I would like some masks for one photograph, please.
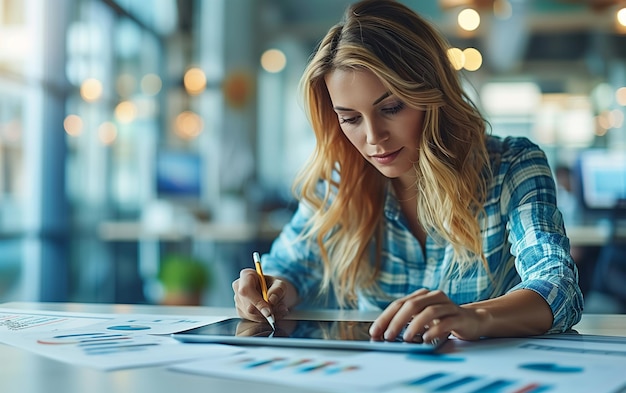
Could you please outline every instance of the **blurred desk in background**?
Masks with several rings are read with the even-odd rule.
[[[199,222],[167,226],[152,226],[140,220],[134,221],[107,221],[101,223],[98,232],[100,240],[113,246],[116,243],[136,244],[136,259],[138,276],[141,282],[142,292],[148,302],[157,303],[162,295],[158,277],[161,261],[168,249],[193,257],[205,262],[210,267],[213,277],[211,289],[205,293],[203,304],[215,306],[230,306],[232,302],[232,290],[230,283],[239,276],[239,272],[242,268],[252,266],[252,251],[266,252],[270,244],[282,229],[267,222],[252,223],[248,222],[237,223]],[[122,279],[119,274],[113,274],[112,287],[117,287]],[[111,258],[111,267],[116,270],[118,256]],[[116,297],[107,301],[114,302],[119,301]]]
[[[145,225],[140,221],[107,221],[100,224],[99,231],[100,238],[105,241],[139,241],[144,239],[170,241],[180,241],[188,239],[204,241],[225,242],[244,242],[258,240],[273,240],[280,232],[281,228],[277,228],[265,223],[232,223],[202,222],[194,224],[190,227],[174,227],[167,230],[153,230]]]
[[[610,241],[611,233],[611,226],[609,222],[605,220],[587,224],[566,226],[566,231],[572,246],[602,246],[606,244]],[[616,234],[618,238],[626,239],[626,226],[621,225],[617,227]]]
[[[278,236],[281,229],[267,224],[259,223],[235,223],[231,224],[210,222],[196,224],[189,228],[172,228],[166,231],[153,231],[138,221],[108,221],[101,224],[99,228],[100,238],[104,241],[138,241],[146,239],[168,241],[180,241],[188,239],[202,241],[225,242],[245,242],[259,240],[272,240]],[[609,240],[611,228],[607,221],[599,221],[595,224],[570,225],[565,228],[573,246],[602,246]],[[618,227],[618,236],[626,238],[626,227]]]
[[[599,222],[598,224],[576,225],[571,225],[566,227],[566,231],[572,246],[601,246],[607,243],[610,237],[611,228],[609,224]]]

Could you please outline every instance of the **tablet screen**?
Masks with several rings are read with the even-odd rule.
[[[232,318],[226,320],[190,330],[182,333],[216,336],[269,337],[286,338],[336,340],[359,341],[370,341],[369,328],[373,322],[359,321],[331,321],[309,320],[278,320],[275,332],[268,323],[255,322],[237,318]]]
[[[267,323],[250,321],[238,318],[232,318],[201,327],[173,334],[172,337],[183,342],[200,343],[219,343],[249,345],[350,349],[357,349],[408,352],[431,352],[440,345],[419,342],[420,336],[416,342],[404,342],[400,333],[395,341],[376,341],[369,336],[370,321],[336,321],[314,320],[279,320],[276,324],[276,331]]]

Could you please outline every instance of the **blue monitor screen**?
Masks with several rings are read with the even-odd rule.
[[[586,207],[592,209],[611,209],[615,207],[620,199],[626,199],[626,152],[605,150],[589,150],[581,153],[580,158],[580,176],[583,202]]]
[[[165,197],[200,198],[202,189],[202,159],[199,154],[181,151],[158,151],[156,158],[156,191],[158,196]]]

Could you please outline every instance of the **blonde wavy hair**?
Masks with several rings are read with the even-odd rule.
[[[365,0],[350,6],[341,21],[330,29],[313,54],[300,82],[304,106],[317,141],[314,151],[294,183],[294,192],[297,198],[311,207],[314,212],[303,236],[319,245],[324,271],[320,294],[332,287],[340,306],[356,305],[359,290],[376,290],[376,278],[380,268],[382,226],[385,192],[389,180],[363,158],[342,132],[325,83],[325,76],[335,70],[367,70],[375,74],[390,91],[408,106],[425,111],[419,158],[414,167],[417,175],[416,190],[418,197],[417,218],[429,234],[438,236],[452,245],[458,268],[468,267],[479,261],[486,267],[480,232],[480,221],[487,190],[488,156],[486,148],[486,122],[462,88],[458,76],[447,55],[448,44],[436,30],[420,16],[402,4],[391,0]],[[320,180],[326,184],[325,190],[320,192]],[[372,246],[375,250],[374,261],[370,261]]]

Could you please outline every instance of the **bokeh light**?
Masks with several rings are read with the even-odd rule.
[[[271,73],[277,73],[281,71],[285,68],[287,60],[285,54],[281,51],[277,49],[269,49],[262,54],[261,59],[261,65],[264,70]]]
[[[464,67],[466,69],[469,71],[475,71],[479,69],[482,65],[482,55],[477,49],[473,48],[466,48],[463,52],[465,58]]]
[[[117,136],[117,127],[111,122],[104,122],[99,126],[98,131],[98,137],[101,143],[107,146],[112,144],[116,140]]]
[[[469,31],[474,31],[479,27],[480,23],[480,17],[479,13],[475,10],[471,8],[466,8],[459,13],[457,18],[459,27],[460,27],[464,30]]]
[[[621,87],[616,91],[615,95],[617,103],[622,106],[626,106],[626,87]]]
[[[448,49],[447,54],[449,59],[453,66],[456,70],[460,70],[464,67],[465,61],[465,56],[462,50],[458,48],[454,47]]]
[[[82,134],[83,129],[84,125],[82,118],[74,114],[69,114],[64,120],[63,125],[65,130],[67,134],[73,137],[77,137]]]
[[[89,78],[84,80],[80,88],[80,94],[83,99],[88,102],[94,102],[98,100],[102,96],[103,88],[102,83],[98,80],[94,78]]]
[[[136,119],[137,113],[137,107],[133,102],[129,101],[123,101],[118,104],[115,109],[115,118],[121,123],[129,123]]]
[[[203,122],[200,116],[194,112],[188,111],[184,111],[177,116],[174,122],[174,133],[183,139],[188,140],[196,138],[202,131],[203,126]]]
[[[144,76],[141,80],[141,89],[143,93],[149,96],[155,96],[160,92],[162,87],[162,83],[161,79],[158,75],[153,73],[149,73]]]
[[[493,3],[493,12],[495,17],[502,20],[506,20],[512,18],[512,7],[511,3],[507,0],[495,0]]]
[[[200,69],[195,67],[191,68],[185,72],[183,80],[184,86],[187,92],[191,95],[198,95],[204,91],[206,87],[207,81],[205,73]]]
[[[618,23],[623,26],[626,27],[626,7],[624,7],[617,11],[617,15],[616,13]]]

